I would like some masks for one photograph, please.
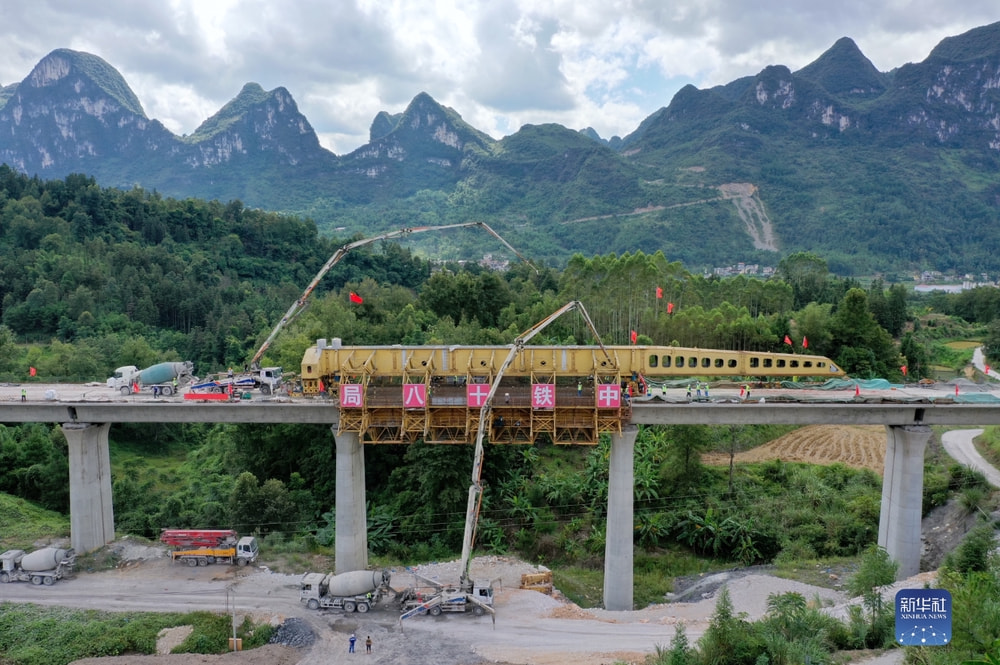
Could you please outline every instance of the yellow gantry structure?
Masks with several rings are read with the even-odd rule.
[[[654,346],[522,346],[502,375],[491,406],[490,440],[495,443],[531,443],[543,435],[563,444],[596,444],[601,434],[619,433],[631,414],[629,397],[644,389],[645,381],[691,377],[811,377],[832,378],[846,375],[825,356]],[[304,395],[328,394],[340,406],[339,431],[358,433],[367,443],[408,443],[421,439],[431,443],[468,443],[475,439],[484,399],[512,348],[508,346],[342,346],[336,338],[330,345],[321,339],[304,353],[301,370]]]

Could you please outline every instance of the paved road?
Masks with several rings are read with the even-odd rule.
[[[979,454],[974,445],[973,440],[984,432],[981,428],[972,430],[956,430],[945,433],[942,437],[942,443],[947,453],[954,459],[961,464],[981,472],[985,475],[988,482],[995,488],[1000,488],[1000,471],[991,465]]]

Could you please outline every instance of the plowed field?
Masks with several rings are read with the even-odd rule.
[[[887,432],[883,426],[812,425],[801,428],[757,448],[736,454],[735,461],[741,463],[766,461],[775,459],[824,465],[840,462],[850,467],[870,469],[881,475],[883,473]],[[730,455],[723,453],[712,453],[702,456],[703,463],[710,465],[728,465]]]

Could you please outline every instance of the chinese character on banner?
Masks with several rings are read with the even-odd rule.
[[[467,384],[467,406],[472,407],[482,407],[485,403],[489,394],[490,386],[485,384]]]
[[[340,406],[343,408],[359,408],[363,406],[363,386],[360,384],[343,384],[340,388]]]
[[[555,408],[555,386],[552,384],[532,384],[532,408],[538,409]]]
[[[403,399],[405,408],[422,408],[426,406],[426,385],[422,383],[416,384],[408,384],[403,385]]]
[[[598,384],[597,395],[597,408],[619,408],[621,404],[621,388],[619,384]]]

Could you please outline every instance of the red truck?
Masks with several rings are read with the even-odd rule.
[[[187,529],[164,529],[161,533],[160,541],[172,546],[171,557],[173,561],[181,561],[190,566],[204,566],[214,563],[236,564],[242,566],[254,563],[257,559],[259,551],[256,538],[249,536],[239,537],[235,530]]]

